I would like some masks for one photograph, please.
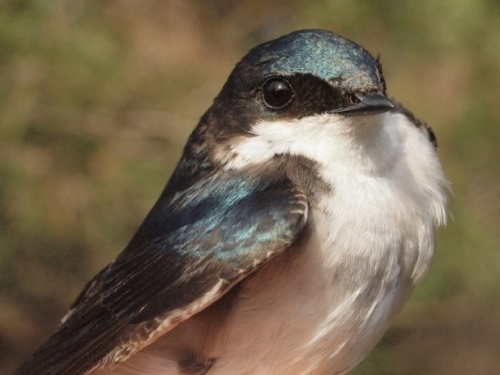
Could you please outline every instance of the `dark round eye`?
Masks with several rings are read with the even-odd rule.
[[[288,81],[282,78],[271,78],[266,81],[263,86],[262,94],[264,103],[270,108],[275,109],[279,109],[284,107],[290,103],[293,99],[294,93],[291,86]]]

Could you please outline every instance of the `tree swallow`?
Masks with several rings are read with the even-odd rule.
[[[446,181],[437,156],[433,131],[387,95],[380,64],[364,48],[333,33],[321,30],[301,30],[255,47],[234,68],[222,90],[190,136],[178,166],[158,200],[124,251],[86,286],[56,332],[16,374],[20,375],[319,375],[346,374],[372,350],[431,263],[435,245],[435,226],[446,222]]]

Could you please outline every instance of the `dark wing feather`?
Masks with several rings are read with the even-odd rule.
[[[17,375],[78,375],[87,373],[93,369],[124,360],[132,354],[181,322],[212,303],[243,278],[264,262],[287,248],[297,237],[305,225],[308,209],[306,195],[287,180],[268,182],[235,174],[231,176],[215,176],[199,182],[190,188],[170,199],[161,197],[131,242],[120,256],[92,280],[77,300],[60,328],[17,373]]]

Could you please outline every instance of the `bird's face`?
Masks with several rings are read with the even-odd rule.
[[[376,133],[378,120],[373,116],[392,110],[395,105],[387,98],[385,84],[379,62],[360,46],[337,35],[326,31],[311,30],[290,34],[252,49],[234,69],[210,111],[213,136],[217,144],[216,159],[224,163],[228,158],[245,163],[264,161],[278,154],[299,154],[321,162],[331,158],[326,149],[335,146],[335,141],[347,135],[349,142],[362,143]],[[350,143],[347,148],[353,148]]]

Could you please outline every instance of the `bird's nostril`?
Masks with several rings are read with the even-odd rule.
[[[360,99],[354,94],[350,94],[349,97],[350,104],[356,104],[360,102]]]

